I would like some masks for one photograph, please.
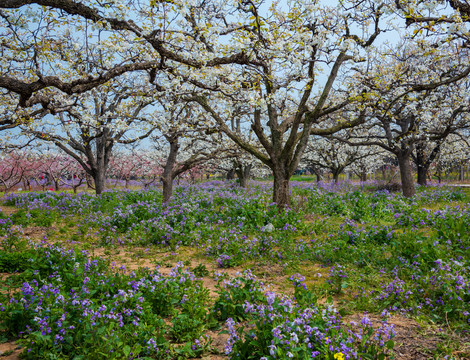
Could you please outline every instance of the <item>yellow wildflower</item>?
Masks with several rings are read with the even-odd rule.
[[[337,360],[344,360],[345,358],[344,354],[340,352],[338,354],[337,352],[334,356],[334,359]]]

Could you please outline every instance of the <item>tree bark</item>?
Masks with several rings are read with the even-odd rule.
[[[112,153],[113,143],[110,139],[110,131],[108,128],[104,128],[101,136],[96,139],[96,160],[94,161],[92,151],[89,152],[87,157],[90,165],[92,174],[95,184],[95,193],[98,195],[102,193],[106,188],[106,174],[111,154]]]
[[[172,136],[167,136],[166,138],[170,145],[170,149],[167,160],[164,166],[164,170],[161,178],[163,189],[163,203],[167,203],[170,199],[172,194],[174,174],[173,170],[176,163],[177,156],[179,148],[178,139],[177,134]]]
[[[168,203],[168,202],[170,199],[172,194],[173,184],[173,180],[171,176],[169,178],[162,176],[161,180],[162,182],[163,188],[162,192],[163,198],[163,203]]]
[[[106,169],[100,167],[94,170],[93,178],[95,185],[95,194],[100,195],[105,189],[106,188],[105,183],[106,175],[105,177]]]
[[[412,158],[417,168],[418,177],[417,181],[419,185],[426,186],[427,184],[427,176],[429,169],[433,162],[439,154],[440,152],[441,143],[436,144],[432,150],[426,158],[425,144],[420,142],[416,144],[416,156]]]
[[[246,188],[247,184],[248,179],[249,181],[252,166],[253,165],[249,164],[245,166],[242,164],[238,164],[235,170],[240,183],[240,187]]]
[[[58,179],[54,179],[55,191],[60,191],[60,178]]]
[[[360,181],[363,182],[367,181],[367,173],[363,171],[360,174]]]
[[[280,210],[290,205],[290,191],[289,184],[290,176],[287,172],[280,169],[273,169],[274,180],[273,185],[273,200],[277,205]]]
[[[440,164],[440,162],[438,162],[437,167],[437,173],[438,183],[441,184],[442,178],[442,170]]]
[[[337,182],[338,184],[339,178],[340,173],[337,171],[332,171],[333,179],[336,184]]]
[[[228,180],[233,180],[234,178],[235,173],[235,169],[233,168],[231,168],[231,169],[227,171],[226,178]]]
[[[424,165],[420,166],[418,166],[417,171],[417,183],[422,186],[426,186],[427,184],[427,179],[428,167]]]
[[[425,152],[425,148],[424,143],[420,142],[416,144],[416,151],[415,164],[417,168],[417,183],[422,186],[426,186],[427,182],[426,174],[428,169],[426,165]]]
[[[402,185],[402,191],[404,196],[408,198],[414,196],[416,192],[415,190],[411,164],[409,153],[405,152],[406,153],[401,153],[397,155],[400,172],[401,181]]]

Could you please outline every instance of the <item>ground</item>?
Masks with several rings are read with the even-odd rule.
[[[90,255],[109,260],[110,266],[117,268],[125,267],[125,272],[130,273],[142,267],[153,269],[159,265],[162,275],[169,275],[172,267],[181,262],[191,270],[203,265],[208,272],[201,276],[204,287],[209,290],[210,301],[214,302],[219,295],[216,278],[216,273],[226,273],[231,279],[249,268],[274,293],[293,296],[294,290],[289,279],[292,274],[298,273],[304,277],[305,284],[310,288],[315,289],[320,296],[318,303],[323,304],[328,296],[332,296],[332,302],[336,307],[345,309],[344,323],[360,322],[364,314],[359,305],[348,305],[359,288],[347,284],[345,290],[333,291],[325,281],[331,277],[331,260],[325,261],[326,255],[315,255],[319,261],[314,261],[314,257],[295,261],[291,258],[275,261],[268,257],[250,257],[239,259],[228,268],[221,268],[212,256],[207,256],[208,251],[197,245],[156,246],[142,241],[111,242],[107,240],[103,243],[102,229],[86,229],[83,217],[63,212],[63,216],[55,216],[54,221],[46,226],[40,226],[34,223],[22,226],[23,234],[33,242],[38,243],[46,238],[49,242],[68,248],[88,250]],[[393,354],[395,359],[413,359],[448,358],[463,359],[470,358],[470,339],[468,331],[455,329],[459,324],[440,319],[436,321],[430,320],[429,315],[408,313],[404,316],[397,310],[388,320],[388,324],[394,324],[396,332]],[[329,242],[333,232],[335,239],[345,234],[347,216],[341,215],[343,204],[332,201],[329,206],[335,208],[333,215],[304,211],[301,220],[307,226],[302,233],[296,233],[289,243],[297,247],[306,244],[316,250],[312,242]],[[222,355],[229,335],[219,333],[226,328],[224,324],[220,329],[203,331],[212,338],[212,353],[203,354],[202,359],[224,359],[229,357]],[[352,233],[362,235],[369,226],[387,227],[395,224],[393,216],[377,218],[373,216],[366,221],[356,221]],[[436,201],[416,208],[416,213],[423,210],[434,211],[460,206],[466,206],[466,199],[460,200],[449,199],[445,201]],[[17,359],[22,350],[13,340],[0,345],[1,357],[7,359]],[[21,207],[1,205],[1,212],[7,216],[14,214]],[[373,324],[379,324],[381,319],[378,313],[367,309]],[[426,236],[433,231],[432,226],[423,224],[418,231]],[[260,237],[265,235],[258,229],[247,231],[249,236]],[[407,232],[406,228],[396,226],[394,230],[398,237]],[[268,250],[275,253],[281,251],[278,242]],[[355,275],[359,268],[347,268]],[[1,278],[6,279],[12,274],[4,273]],[[128,240],[137,235],[129,232]],[[386,259],[396,255],[382,254]],[[237,254],[230,254],[234,259]],[[366,282],[375,280],[371,277]]]

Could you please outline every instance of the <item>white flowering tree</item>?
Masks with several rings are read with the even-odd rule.
[[[466,46],[470,45],[470,3],[466,0],[433,0],[429,1],[413,0],[392,0],[398,14],[405,19],[406,26],[408,27],[413,35],[420,34],[425,34],[439,39],[440,43],[453,42]]]
[[[268,15],[263,15],[261,2],[242,2],[229,11],[220,14],[214,27],[225,28],[226,39],[209,45],[216,50],[232,52],[236,49],[246,49],[250,62],[244,65],[220,67],[219,73],[211,72],[212,77],[179,71],[178,75],[199,88],[191,98],[212,116],[216,126],[239,146],[256,157],[270,168],[274,177],[273,200],[280,208],[289,204],[289,179],[297,168],[311,135],[328,135],[364,122],[363,114],[359,113],[332,126],[326,121],[328,117],[351,103],[363,101],[362,88],[349,87],[340,81],[356,73],[357,64],[367,57],[367,51],[381,31],[380,20],[384,11],[383,6],[372,1],[351,2],[329,7],[322,4],[300,1],[289,1],[286,7],[276,3],[271,4]],[[238,116],[239,103],[250,107],[243,116],[244,127],[252,129],[257,143],[254,147],[242,133],[234,132],[230,127],[231,118]],[[358,36],[355,32],[358,25],[361,30]],[[323,71],[327,75],[321,77]]]
[[[157,129],[154,138],[154,147],[160,160],[159,165],[162,169],[162,173],[160,179],[163,186],[163,202],[167,203],[171,198],[174,180],[186,172],[205,163],[228,155],[230,148],[227,147],[222,134],[209,126],[205,118],[205,114],[194,104],[185,102],[176,98],[171,99],[162,99],[160,102],[162,118],[156,125]]]
[[[248,59],[245,50],[226,54],[215,53],[208,45],[210,22],[215,15],[211,11],[216,5],[207,5],[202,12],[196,11],[199,5],[191,1],[113,2],[103,3],[93,0],[76,1],[70,0],[9,0],[0,2],[2,13],[0,20],[1,35],[0,86],[22,107],[40,107],[52,112],[56,111],[56,97],[58,93],[69,96],[86,92],[130,72],[145,72],[154,86],[158,87],[157,75],[169,65],[182,64],[190,68],[215,67],[229,63],[246,63]],[[194,22],[204,15],[204,26],[198,28]]]
[[[450,44],[457,49],[463,49],[468,48],[470,41],[470,5],[468,1],[448,0],[421,1],[415,0],[395,0],[394,4],[397,12],[405,21],[409,34],[413,36],[422,35],[432,39],[434,48],[440,49]],[[417,146],[413,158],[418,170],[418,184],[426,185],[426,174],[433,161],[439,157],[439,152],[446,139],[452,132],[449,127],[459,128],[459,126],[443,125],[441,129],[433,134],[432,142],[420,142]],[[463,78],[470,74],[470,66],[468,62],[463,66],[450,68],[445,77],[459,76]],[[465,111],[460,111],[457,105],[453,114],[448,114],[444,123],[449,123],[449,119],[461,117]],[[463,52],[463,56],[468,58],[468,53]],[[448,99],[443,97],[444,102]],[[458,142],[452,141],[456,145]]]
[[[131,82],[128,78],[125,83],[116,80],[80,95],[61,99],[60,108],[56,105],[56,115],[42,118],[40,122],[35,121],[26,126],[22,126],[25,131],[36,136],[40,140],[54,144],[66,154],[74,158],[94,181],[94,187],[97,194],[101,194],[105,187],[106,173],[114,146],[118,144],[131,144],[148,137],[155,128],[151,121],[155,116],[149,108],[154,101],[151,93],[148,92],[146,87],[142,87],[136,82]]]
[[[185,80],[174,72],[182,67],[189,72],[196,68],[203,72],[229,64],[246,64],[251,62],[246,49],[238,48],[222,51],[211,47],[210,42],[223,35],[219,30],[213,31],[212,26],[220,13],[224,11],[225,4],[197,4],[192,1],[136,3],[113,2],[104,4],[91,0],[82,1],[64,0],[53,1],[45,0],[11,0],[0,3],[2,34],[0,68],[0,86],[8,100],[31,113],[17,122],[7,121],[4,126],[12,126],[19,122],[43,140],[51,141],[78,161],[94,180],[97,194],[103,190],[105,168],[109,158],[108,152],[116,142],[132,142],[129,138],[119,138],[123,132],[129,133],[129,121],[120,121],[120,126],[102,126],[101,120],[97,123],[97,116],[108,116],[94,105],[100,93],[113,91],[116,96],[122,91],[127,94],[130,90],[123,84],[119,90],[115,84],[126,83],[120,78],[132,72],[131,77],[140,78],[141,83],[148,82],[154,91],[175,93]],[[51,124],[49,115],[42,123],[37,120],[50,113],[58,120],[57,124]],[[78,124],[77,132],[68,128],[71,123]],[[141,93],[132,97],[142,97]],[[164,73],[172,75],[165,78]]]
[[[426,119],[416,125],[424,135],[416,143],[413,151],[411,157],[417,169],[417,182],[421,185],[426,185],[427,181],[427,175],[430,167],[440,153],[442,146],[446,143],[449,136],[454,135],[466,137],[468,129],[470,128],[470,99],[467,92],[468,86],[468,81],[462,81],[442,88],[430,99],[430,103],[423,110],[421,116]]]
[[[357,78],[361,85],[368,88],[368,105],[367,122],[363,125],[364,130],[356,135],[355,141],[348,141],[350,145],[378,146],[395,155],[399,165],[402,188],[404,196],[410,197],[415,194],[415,189],[412,169],[411,156],[417,144],[424,143],[429,144],[430,140],[441,141],[446,138],[447,132],[456,130],[461,118],[460,114],[467,112],[468,102],[459,90],[465,79],[466,64],[463,50],[451,46],[431,47],[425,38],[418,38],[413,42],[407,41],[392,49],[388,49],[387,58],[379,54],[370,64],[371,70]],[[448,101],[439,101],[440,96],[450,97]],[[454,100],[453,105],[448,105]]]
[[[431,165],[429,170],[430,174],[435,175],[440,183],[443,179],[450,180],[449,175],[456,170],[458,171],[458,180],[460,181],[464,180],[464,172],[467,167],[467,173],[470,157],[470,144],[468,140],[468,131],[465,131],[464,134],[459,133],[455,134],[450,134],[446,140],[442,145],[438,154]]]
[[[281,208],[289,203],[289,179],[298,166],[311,135],[329,135],[362,124],[368,119],[392,117],[394,125],[389,127],[371,126],[370,133],[397,156],[402,169],[405,196],[412,196],[410,155],[419,136],[414,135],[417,123],[413,104],[433,98],[428,92],[464,78],[470,71],[467,63],[455,61],[443,63],[440,52],[447,56],[449,47],[441,37],[439,42],[416,41],[412,48],[422,47],[423,60],[414,63],[412,70],[406,70],[406,59],[399,65],[382,66],[385,60],[366,61],[377,52],[373,42],[385,28],[383,18],[394,11],[405,17],[408,25],[417,24],[412,33],[418,40],[421,29],[433,31],[433,27],[445,26],[451,43],[466,41],[467,9],[461,1],[437,1],[401,0],[382,2],[367,0],[340,1],[334,6],[303,0],[290,0],[283,4],[265,1],[210,2],[199,0],[101,3],[95,0],[7,0],[0,3],[2,33],[0,68],[0,88],[4,89],[3,98],[33,113],[7,125],[30,123],[29,119],[42,118],[42,122],[31,123],[28,127],[31,132],[54,143],[65,151],[91,154],[97,148],[137,138],[145,134],[134,134],[120,115],[119,126],[111,127],[95,124],[92,131],[107,129],[99,136],[86,130],[71,134],[75,141],[64,135],[69,121],[76,120],[86,123],[100,112],[88,110],[100,92],[129,93],[124,75],[129,74],[138,89],[145,83],[150,84],[145,93],[156,99],[163,93],[197,103],[212,119],[214,131],[222,131],[235,143],[270,168],[274,176],[273,199]],[[85,155],[87,161],[81,163],[95,179],[98,193],[103,190],[103,171],[93,169],[106,163],[107,155],[93,156]],[[349,116],[332,125],[327,119],[346,108],[354,109]],[[59,118],[60,132],[44,125],[51,117]],[[443,14],[439,6],[447,2],[453,10],[450,15]],[[231,123],[237,116],[244,131],[235,131]],[[123,130],[127,135],[109,142],[108,133],[118,134]],[[133,93],[134,103],[146,95]],[[87,110],[84,114],[75,110],[81,107]]]
[[[315,174],[318,169],[323,169],[331,172],[334,181],[338,182],[340,174],[347,170],[356,173],[360,177],[361,181],[365,181],[367,175],[380,166],[380,159],[384,152],[375,146],[360,147],[362,146],[352,146],[345,142],[332,138],[315,136],[310,140],[306,150],[302,159],[302,163],[308,168],[314,170]],[[347,139],[351,138],[348,131],[344,131],[336,134],[342,138]]]

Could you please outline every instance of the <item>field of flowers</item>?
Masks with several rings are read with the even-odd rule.
[[[294,183],[292,187],[292,207],[281,212],[270,200],[270,184],[252,182],[247,190],[232,182],[207,182],[202,184],[178,186],[170,204],[162,204],[160,190],[109,191],[100,195],[45,192],[8,194],[3,197],[0,218],[0,271],[2,275],[2,290],[0,294],[0,341],[16,341],[25,359],[279,359],[445,359],[470,359],[470,210],[468,194],[456,188],[434,187],[420,190],[414,199],[406,199],[398,194],[376,189],[373,185]],[[413,355],[402,353],[403,338],[398,342],[392,319],[400,316],[413,320],[423,331],[414,335],[424,338],[420,351]],[[426,336],[440,339],[426,347]]]

